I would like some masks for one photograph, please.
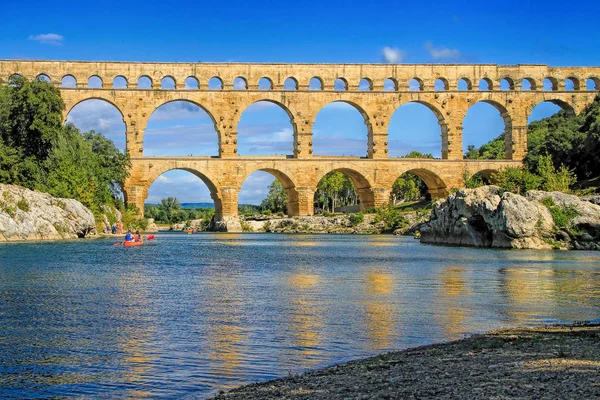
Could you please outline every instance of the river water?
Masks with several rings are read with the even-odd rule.
[[[49,243],[0,244],[0,398],[42,398],[63,397],[106,398],[202,398],[247,382],[262,381],[390,350],[460,338],[467,334],[506,326],[589,320],[600,318],[600,252],[518,251],[429,246],[410,238],[387,236],[235,234],[160,234],[139,248],[114,247],[111,239]]]

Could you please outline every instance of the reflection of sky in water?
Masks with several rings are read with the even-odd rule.
[[[382,351],[458,338],[468,333],[506,326],[598,318],[600,307],[600,254],[587,252],[511,251],[451,248],[421,245],[413,239],[388,236],[230,234],[164,235],[138,249],[115,248],[106,240],[56,243],[35,243],[0,246],[0,312],[3,336],[0,345],[0,372],[11,366],[12,375],[0,374],[0,397],[44,397],[67,395],[86,397],[175,397],[204,396],[221,389],[370,355]]]

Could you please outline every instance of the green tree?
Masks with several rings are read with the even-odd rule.
[[[270,211],[274,213],[279,212],[286,212],[287,202],[287,195],[282,183],[276,178],[269,186],[269,191],[267,196],[261,203],[260,207],[262,211]]]
[[[505,159],[504,137],[504,133],[503,133],[489,142],[484,144],[478,148],[472,145],[468,145],[467,151],[464,156],[465,159]]]
[[[157,207],[158,209],[158,215],[163,222],[168,223],[179,223],[182,219],[180,213],[181,208],[181,204],[176,198],[172,197],[168,197],[161,200]]]

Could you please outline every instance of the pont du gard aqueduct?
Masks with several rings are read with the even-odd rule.
[[[321,178],[330,171],[339,170],[351,178],[357,189],[362,210],[388,202],[393,182],[404,172],[410,171],[422,178],[434,197],[444,196],[453,187],[462,187],[464,173],[488,175],[502,167],[520,165],[527,150],[527,123],[530,112],[539,102],[550,101],[570,113],[579,113],[592,102],[600,87],[600,67],[550,67],[546,65],[436,64],[283,64],[91,62],[59,61],[0,61],[0,83],[5,84],[11,76],[17,74],[31,80],[43,78],[59,88],[66,107],[64,118],[76,104],[89,99],[100,99],[115,105],[121,113],[126,126],[126,146],[131,156],[132,170],[124,188],[126,202],[137,206],[142,213],[148,189],[155,179],[166,171],[179,169],[191,172],[203,180],[211,191],[218,217],[232,217],[238,214],[238,193],[244,180],[252,173],[259,170],[271,173],[283,183],[288,195],[288,214],[293,215],[313,215],[313,195]],[[202,107],[213,119],[219,142],[219,155],[215,157],[152,157],[144,155],[144,131],[150,115],[163,104],[178,100],[188,101]],[[237,156],[237,128],[241,113],[256,101],[269,101],[277,104],[288,113],[293,129],[294,153],[287,156]],[[312,154],[312,127],[319,109],[332,102],[345,102],[356,108],[364,118],[368,134],[368,149],[364,157],[320,156]],[[398,107],[411,101],[426,105],[437,117],[441,130],[441,159],[388,158],[388,127],[391,116]],[[505,123],[505,160],[463,160],[462,125],[468,108],[478,102],[487,102],[499,111]],[[151,83],[144,89],[137,87],[141,79]],[[113,87],[116,79],[126,83],[118,89]],[[101,83],[93,87],[87,84],[91,78]],[[196,83],[192,90],[185,83],[191,79]],[[170,89],[163,89],[164,80],[171,82]],[[342,87],[333,84],[342,81]]]

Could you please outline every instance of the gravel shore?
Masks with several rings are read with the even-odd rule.
[[[395,352],[303,374],[261,383],[247,385],[219,395],[215,399],[387,399],[539,399],[587,399],[600,398],[600,324],[580,326],[559,326],[507,329],[487,333],[452,342],[421,347]]]

